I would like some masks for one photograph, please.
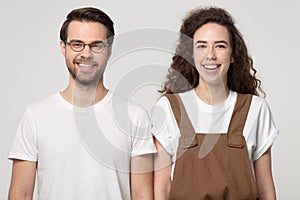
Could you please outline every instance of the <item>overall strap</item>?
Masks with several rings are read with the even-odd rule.
[[[197,141],[195,140],[194,140],[196,135],[195,131],[193,127],[182,102],[180,98],[177,94],[165,94],[169,101],[174,115],[181,134],[180,141],[181,144],[183,148],[191,146],[191,144],[193,145],[197,145]]]
[[[236,103],[233,112],[229,126],[227,136],[227,145],[231,147],[241,148],[244,146],[243,139],[243,131],[246,120],[251,103],[252,99],[252,95],[250,94],[238,94]]]

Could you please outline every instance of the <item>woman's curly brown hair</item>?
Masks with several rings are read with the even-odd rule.
[[[193,58],[193,37],[196,30],[206,23],[216,23],[227,28],[230,36],[230,41],[232,48],[232,54],[234,62],[230,64],[227,77],[227,85],[229,89],[240,93],[258,95],[260,91],[265,97],[265,92],[261,89],[261,81],[255,76],[257,71],[253,68],[253,61],[249,54],[245,43],[239,30],[235,27],[233,18],[231,16],[228,12],[221,8],[213,7],[207,8],[199,8],[191,11],[184,19],[180,31],[179,41],[176,50],[175,54],[172,59],[172,63],[167,76],[167,79],[161,91],[163,94],[168,93],[178,93],[190,90],[196,87],[199,82],[199,74],[195,66]]]

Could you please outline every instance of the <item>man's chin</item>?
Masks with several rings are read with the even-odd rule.
[[[89,86],[94,86],[98,85],[98,82],[100,81],[94,80],[90,80],[82,79],[84,80],[80,79],[76,79],[75,81],[76,85]]]
[[[102,76],[90,77],[91,78],[77,76],[76,77],[75,81],[76,85],[89,86],[97,86],[102,79]]]

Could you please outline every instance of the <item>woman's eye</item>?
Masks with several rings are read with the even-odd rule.
[[[204,45],[197,45],[196,48],[199,49],[206,48],[206,46]]]
[[[226,48],[226,46],[224,45],[216,45],[216,48]]]

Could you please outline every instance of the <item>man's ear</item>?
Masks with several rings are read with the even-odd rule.
[[[62,41],[60,41],[60,46],[62,54],[65,56],[66,52],[65,54],[66,50],[66,44]]]
[[[112,53],[112,46],[111,44],[108,48],[108,59],[109,59]]]

